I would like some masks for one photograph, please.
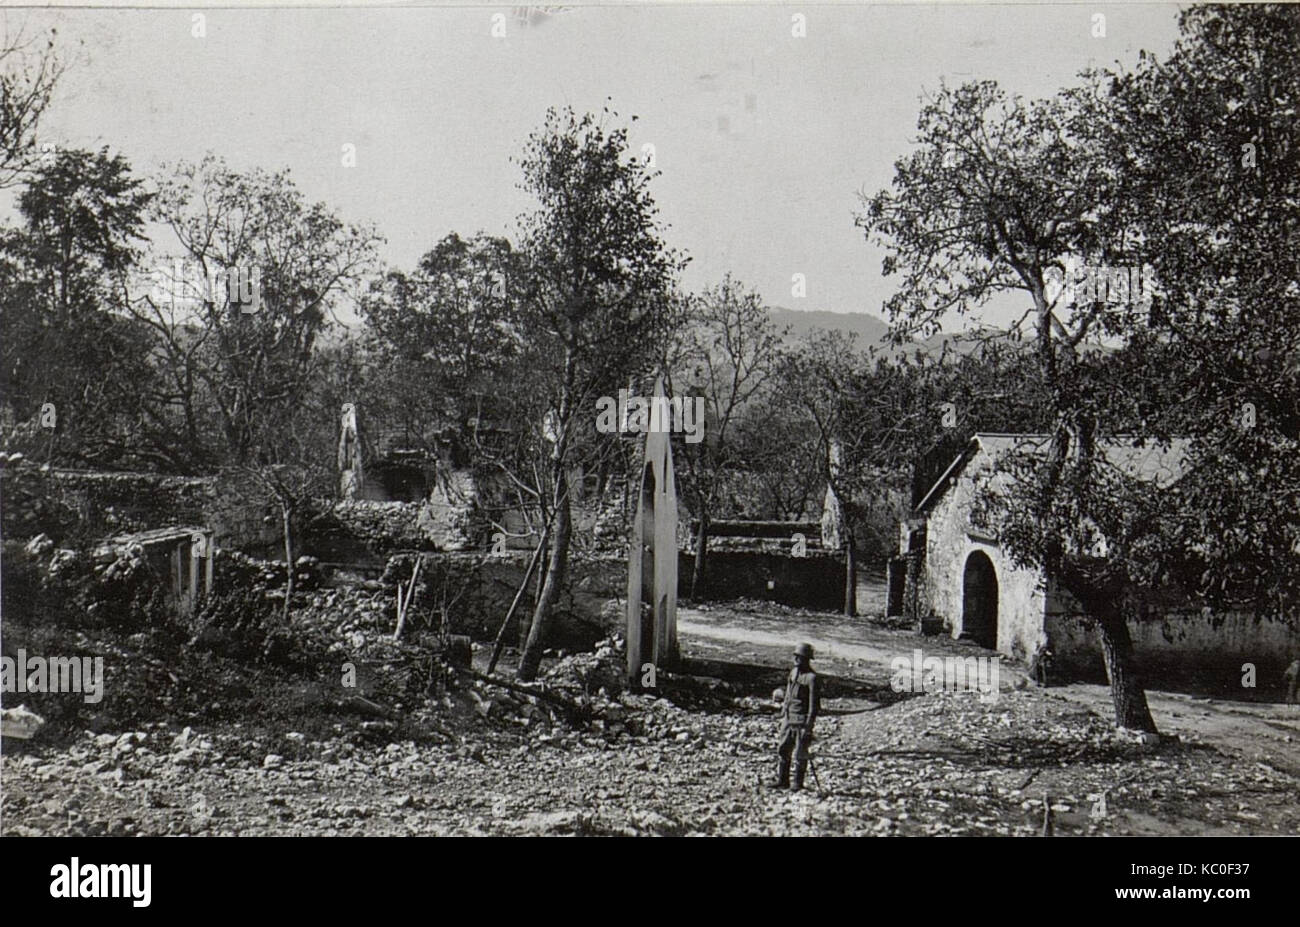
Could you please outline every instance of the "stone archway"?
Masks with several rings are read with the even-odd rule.
[[[968,556],[964,569],[963,586],[961,638],[970,640],[989,649],[997,649],[998,613],[998,585],[993,563],[986,553],[976,550]]]

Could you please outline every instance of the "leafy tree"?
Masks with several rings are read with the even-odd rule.
[[[822,496],[817,494],[823,489],[820,444],[816,424],[790,392],[782,387],[766,390],[755,400],[737,427],[734,458],[741,463],[728,477],[735,484],[736,510],[760,519],[785,520],[803,520],[812,512],[821,512]]]
[[[162,453],[170,449],[177,466],[199,470],[256,462],[260,445],[288,414],[303,403],[317,364],[316,344],[330,324],[336,304],[352,297],[373,265],[377,236],[366,228],[346,225],[322,203],[308,204],[285,171],[273,174],[257,170],[241,174],[211,155],[198,165],[182,164],[161,185],[154,218],[171,229],[182,250],[177,262],[160,258],[153,287],[132,300],[132,313],[154,332],[164,383],[150,398],[152,413],[141,438]],[[230,273],[239,274],[237,287],[228,283]]]
[[[401,428],[413,446],[425,441],[436,431],[449,430],[454,437],[453,456],[462,464],[468,459],[475,426],[480,418],[489,422],[499,417],[495,408],[509,362],[518,352],[518,293],[523,273],[521,259],[507,240],[479,235],[467,240],[452,232],[425,255],[413,273],[392,270],[373,284],[362,305],[374,345],[374,377],[369,390],[367,416]]]
[[[777,329],[759,295],[727,275],[722,282],[692,301],[687,326],[682,330],[686,342],[681,358],[696,393],[704,399],[706,416],[702,441],[677,443],[677,473],[698,519],[692,591],[701,583],[705,571],[710,517],[726,484],[726,476],[744,461],[739,435],[746,413],[752,413],[769,388],[778,369],[784,333]]]
[[[1081,534],[1051,515],[1076,494],[1091,470],[1097,431],[1097,398],[1086,390],[1079,349],[1092,337],[1123,335],[1132,319],[1132,304],[1116,305],[1095,291],[1064,305],[1050,285],[1070,270],[1070,257],[1108,260],[1125,255],[1131,239],[1123,223],[1096,221],[1106,163],[1086,116],[1088,98],[1095,93],[1095,82],[1042,101],[1010,97],[988,80],[940,90],[920,111],[916,151],[896,162],[893,187],[865,199],[857,221],[867,234],[887,249],[883,272],[902,275],[899,290],[885,303],[898,337],[919,329],[933,331],[948,313],[964,314],[979,310],[997,293],[1018,291],[1025,294],[1039,370],[1049,400],[1051,440],[1033,487],[1036,532],[1008,533],[1008,551],[1014,559],[1038,567],[1092,609],[1101,634],[1118,722],[1125,727],[1155,730],[1134,662],[1127,624],[1131,598],[1108,598],[1086,584],[1088,572],[1069,569],[1066,561],[1084,556]]]
[[[570,472],[585,439],[592,440],[599,396],[615,394],[619,386],[645,371],[646,359],[655,355],[670,323],[674,278],[683,261],[663,243],[649,184],[656,174],[629,152],[626,128],[609,128],[594,114],[577,115],[569,108],[548,111],[543,127],[528,138],[519,162],[523,172],[522,189],[537,201],[533,211],[520,217],[521,249],[527,260],[521,292],[520,352],[508,399],[523,444],[520,451],[534,463],[515,470],[515,479],[529,487],[553,525],[545,576],[520,662],[518,676],[526,681],[536,676],[550,619],[565,578],[572,527]],[[607,107],[604,116],[617,118]]]
[[[132,427],[140,412],[140,388],[150,377],[147,337],[123,316],[129,276],[140,261],[146,214],[151,198],[124,158],[102,151],[64,150],[34,168],[16,201],[22,225],[0,232],[0,305],[3,309],[4,402],[15,423],[31,419],[50,403],[54,427],[47,430],[46,453],[66,459],[104,464],[132,458]]]
[[[1109,74],[1108,95],[1095,100],[1090,119],[1114,169],[1105,201],[1119,221],[1134,229],[1149,256],[1159,291],[1143,327],[1143,350],[1130,365],[1170,384],[1179,399],[1151,409],[1152,429],[1191,437],[1189,472],[1169,501],[1175,516],[1146,559],[1212,606],[1251,602],[1264,616],[1296,618],[1300,589],[1300,399],[1300,120],[1300,9],[1286,5],[1196,6],[1180,13],[1180,40],[1165,61],[1145,54],[1131,73]]]

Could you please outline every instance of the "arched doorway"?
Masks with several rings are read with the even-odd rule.
[[[962,637],[989,649],[997,649],[998,600],[997,580],[992,561],[983,551],[973,551],[967,559],[964,572],[963,587]]]

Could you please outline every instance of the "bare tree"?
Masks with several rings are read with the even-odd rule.
[[[39,124],[49,104],[55,87],[64,70],[55,49],[56,31],[51,28],[47,37],[26,34],[21,26],[12,28],[10,13],[0,18],[0,145],[0,190],[22,181],[43,156],[37,133]]]
[[[702,441],[680,443],[678,472],[697,517],[696,553],[691,585],[692,595],[701,582],[705,573],[710,519],[728,470],[741,462],[737,437],[738,420],[761,399],[777,370],[785,332],[778,330],[758,294],[727,275],[722,282],[692,301],[681,362],[686,368],[686,379],[705,400],[706,417]]]

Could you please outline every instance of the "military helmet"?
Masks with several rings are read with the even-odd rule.
[[[806,642],[804,643],[800,643],[793,651],[794,655],[801,656],[809,660],[813,660],[814,651],[812,646]]]

